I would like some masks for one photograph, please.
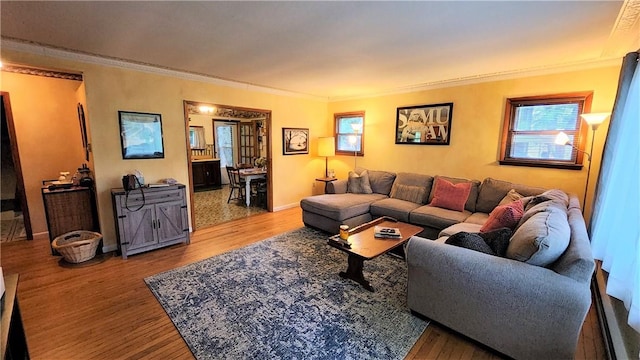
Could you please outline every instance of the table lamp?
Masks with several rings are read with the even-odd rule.
[[[318,140],[318,156],[325,156],[325,177],[328,178],[328,157],[335,156],[335,141],[334,137],[320,137]]]

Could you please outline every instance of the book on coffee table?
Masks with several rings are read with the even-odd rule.
[[[390,238],[394,239],[401,238],[401,233],[399,228],[392,227],[376,226],[374,228],[374,237],[379,238]]]

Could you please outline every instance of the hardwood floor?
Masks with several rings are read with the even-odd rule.
[[[50,255],[48,238],[1,244],[1,264],[5,274],[20,273],[18,295],[31,359],[112,359],[133,358],[192,359],[192,355],[170,320],[143,281],[145,277],[232,250],[286,231],[303,227],[300,208],[295,208],[273,213],[262,214],[196,231],[189,246],[179,245],[132,256],[126,261],[112,253],[83,266],[63,266],[59,259]],[[500,355],[443,327],[432,322],[406,358],[411,359],[501,359]],[[602,339],[594,311],[590,311],[580,338],[576,359],[604,359]]]

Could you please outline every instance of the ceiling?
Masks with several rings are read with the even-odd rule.
[[[248,2],[244,1],[158,2],[137,1],[107,2],[64,1],[60,2],[4,1],[0,2],[1,22],[0,33],[4,42],[24,42],[130,62],[297,93],[334,99],[399,91],[427,85],[562,67],[583,65],[621,58],[626,52],[638,50],[640,41],[640,0],[612,1],[512,1],[342,2]]]

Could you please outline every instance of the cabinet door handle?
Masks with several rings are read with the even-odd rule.
[[[155,220],[157,221],[157,228],[160,229],[160,221],[159,220]]]
[[[156,224],[155,220],[152,220],[152,228],[155,229],[156,228]]]

